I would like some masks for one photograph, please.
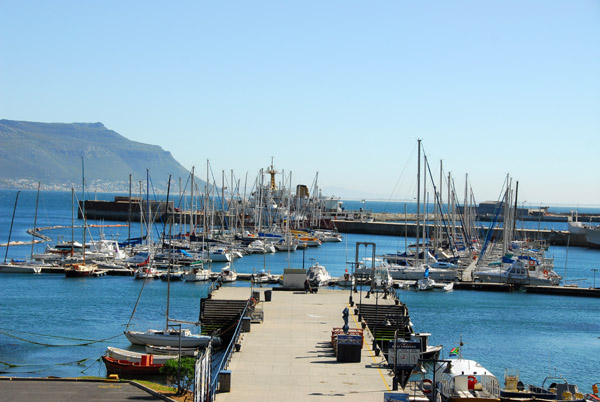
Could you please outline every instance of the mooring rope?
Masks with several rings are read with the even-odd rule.
[[[59,338],[62,339],[67,339],[81,341],[85,341],[85,343],[75,344],[51,344],[33,341],[24,338],[10,333],[6,330],[0,329],[0,334],[25,342],[42,346],[57,347],[67,347],[82,346],[86,346],[107,341],[123,335],[120,334],[99,340],[92,340],[66,337],[49,335],[31,333],[27,332],[19,331],[12,331],[31,335]]]

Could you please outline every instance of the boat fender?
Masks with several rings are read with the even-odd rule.
[[[430,379],[423,379],[421,389],[422,387],[422,392],[425,394],[429,394],[432,392],[433,384],[432,380]],[[427,386],[425,385],[428,384]]]
[[[534,266],[535,265],[535,261],[534,260],[530,260],[529,263],[530,266]]]

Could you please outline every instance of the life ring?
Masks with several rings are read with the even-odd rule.
[[[544,276],[548,276],[548,271],[546,270],[543,271]]]
[[[425,394],[429,394],[432,392],[433,388],[433,383],[431,379],[423,379],[422,382],[421,389],[422,387],[422,392]],[[426,387],[425,384],[429,384],[429,387]]]
[[[535,261],[534,260],[530,260],[529,263],[530,266],[534,266],[535,265]]]

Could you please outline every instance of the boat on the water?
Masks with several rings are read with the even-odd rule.
[[[473,274],[475,278],[483,282],[490,283],[512,283],[521,285],[553,286],[559,284],[562,277],[555,272],[550,265],[533,257],[527,257],[521,256],[516,259],[504,257],[501,263],[492,263],[475,271]]]
[[[85,277],[94,276],[97,269],[97,264],[88,264],[82,263],[80,264],[72,264],[64,268],[65,276],[68,277]]]
[[[33,265],[29,263],[23,262],[16,262],[12,260],[6,263],[0,264],[0,273],[22,273],[27,274],[36,273],[41,273],[42,267],[41,265]]]
[[[130,342],[135,345],[141,345],[143,346],[148,344],[160,346],[178,346],[181,344],[182,347],[206,347],[212,339],[211,336],[195,334],[192,334],[190,330],[186,329],[176,330],[158,330],[150,329],[144,332],[140,331],[124,331],[125,335]]]
[[[235,282],[237,279],[237,273],[233,270],[231,269],[230,265],[228,265],[222,268],[218,278],[223,283]]]
[[[474,360],[463,359],[461,358],[449,360],[435,365],[435,374],[437,384],[435,384],[443,402],[500,402],[500,389],[499,382],[495,375]]]
[[[171,353],[173,352],[159,354],[154,352],[142,353],[114,347],[107,347],[106,356],[110,357],[117,360],[125,360],[131,362],[141,362],[144,358],[144,356],[153,355],[153,364],[163,364],[169,360],[178,358],[177,350],[178,349],[174,347],[175,353]]]
[[[153,354],[155,361],[160,355],[171,356],[170,359],[173,356],[178,357],[179,353],[181,353],[181,356],[193,357],[197,356],[198,352],[198,348],[188,348],[184,347],[180,348],[177,346],[164,346],[150,345],[146,345],[145,349],[148,354]]]
[[[519,380],[519,374],[518,370],[509,370],[507,369],[505,373],[505,388],[500,392],[501,402],[508,402],[551,401],[564,401],[583,402],[587,400],[593,400],[586,397],[578,388],[576,384],[570,384],[563,376],[555,377],[546,377],[540,386],[535,386],[530,384],[526,386]]]
[[[139,362],[133,362],[126,360],[120,360],[104,355],[103,354],[102,359],[109,374],[116,374],[124,376],[145,376],[158,375],[163,364],[157,364],[153,362],[153,355],[143,355],[145,356],[143,360]]]
[[[349,287],[354,286],[355,282],[355,277],[349,274],[347,269],[346,268],[344,275],[335,280],[335,285],[342,287]]]
[[[204,268],[204,264],[201,262],[196,262],[185,268],[185,271],[183,275],[183,279],[187,282],[191,282],[206,281],[210,278],[210,271]]]

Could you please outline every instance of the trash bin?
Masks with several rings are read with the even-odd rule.
[[[270,302],[272,297],[272,291],[270,290],[265,290],[264,294],[265,302]]]
[[[361,336],[348,335],[339,334],[337,337],[337,362],[361,362],[362,338]]]
[[[242,332],[244,332],[246,333],[251,331],[251,317],[242,317]]]
[[[231,390],[231,371],[229,370],[223,370],[219,372],[219,392],[230,392]]]

